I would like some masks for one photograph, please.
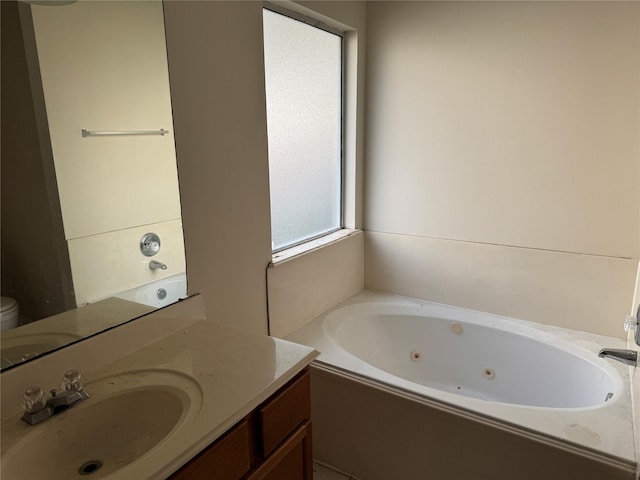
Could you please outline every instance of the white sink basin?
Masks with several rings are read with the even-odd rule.
[[[15,416],[6,421],[13,424],[3,426],[3,446],[10,444],[8,451],[3,451],[0,474],[2,480],[19,479],[77,479],[81,474],[93,479],[102,478],[119,471],[144,458],[147,453],[167,440],[198,414],[202,401],[202,394],[197,384],[188,377],[173,372],[147,370],[106,377],[86,384],[85,388],[91,397],[35,426],[30,426]]]
[[[11,364],[20,362],[37,356],[49,351],[77,340],[82,337],[76,334],[61,332],[48,332],[12,335],[13,332],[3,333],[0,349],[0,356]]]

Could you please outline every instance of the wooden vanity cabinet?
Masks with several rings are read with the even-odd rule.
[[[306,368],[268,399],[169,478],[173,480],[313,480],[311,437],[310,406],[310,369]]]

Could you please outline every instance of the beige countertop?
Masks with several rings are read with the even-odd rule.
[[[313,348],[266,336],[240,331],[206,319],[185,322],[165,336],[157,340],[83,374],[86,390],[91,394],[90,398],[39,425],[29,426],[20,420],[21,408],[19,399],[10,409],[3,401],[2,438],[2,479],[7,480],[11,478],[5,468],[24,439],[33,435],[48,422],[60,421],[64,415],[71,422],[75,412],[117,394],[121,388],[130,388],[132,383],[143,383],[149,378],[179,379],[179,389],[189,397],[189,410],[174,431],[140,458],[107,478],[117,479],[164,478],[175,471],[274,393],[314,359],[319,354]],[[43,359],[28,364],[32,370]],[[46,391],[51,385],[43,385]],[[82,368],[76,364],[69,367]]]

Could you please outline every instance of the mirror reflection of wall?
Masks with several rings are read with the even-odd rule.
[[[1,2],[1,64],[1,124],[2,132],[1,153],[1,213],[2,261],[0,271],[2,280],[1,289],[3,297],[11,297],[18,300],[22,317],[36,320],[76,307],[68,255],[62,224],[50,142],[40,142],[39,132],[47,127],[40,114],[44,113],[44,101],[36,79],[31,83],[30,67],[37,66],[37,59],[27,58],[20,12],[28,12],[28,8],[16,2]]]
[[[39,320],[82,305],[98,302],[126,290],[184,272],[185,264],[162,6],[161,0],[128,2],[94,1],[52,6],[2,1],[2,13],[2,204],[2,296],[16,298],[24,322]],[[166,265],[166,269],[149,269],[150,258],[141,254],[139,241],[147,232],[157,232],[163,244],[153,259]],[[81,130],[131,132],[169,130],[165,135],[82,136]]]

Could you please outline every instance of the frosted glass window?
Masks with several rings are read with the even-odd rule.
[[[272,238],[272,249],[277,251],[336,230],[341,228],[342,166],[342,37],[311,25],[265,9],[263,13],[269,166]]]

